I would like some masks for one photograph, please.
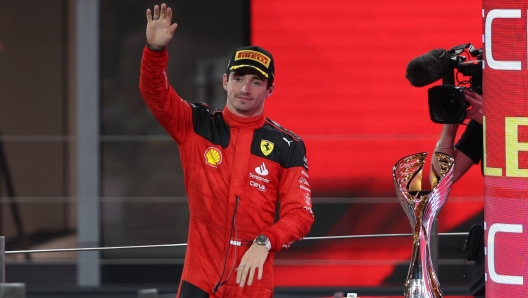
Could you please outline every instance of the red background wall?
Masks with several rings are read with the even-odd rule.
[[[295,0],[252,0],[251,5],[251,43],[267,48],[274,56],[276,64],[276,93],[265,103],[268,116],[299,135],[306,142],[310,171],[310,181],[314,197],[394,197],[396,202],[392,173],[393,166],[400,158],[414,153],[433,150],[442,126],[431,121],[428,114],[427,89],[435,84],[420,88],[412,87],[405,77],[406,65],[414,58],[436,48],[446,48],[470,42],[478,48],[482,47],[482,13],[480,0],[431,2],[414,0],[403,1]],[[392,265],[355,267],[347,271],[342,267],[316,265],[299,269],[291,266],[276,270],[276,285],[377,285],[391,272]],[[452,189],[450,199],[439,214],[439,231],[448,231],[482,211],[483,181],[480,166],[474,166]],[[316,249],[317,259],[351,259],[360,260],[407,259],[412,245],[408,242],[391,247],[384,239],[364,241],[364,250],[342,244]],[[376,225],[383,213],[372,213],[371,217],[357,212],[375,212],[356,208],[348,213],[350,217],[365,217],[365,223],[358,222],[358,226]],[[374,229],[365,228],[353,230],[338,230],[342,233],[373,233]],[[389,233],[393,227],[385,221],[383,232]],[[348,223],[344,218],[340,224]],[[402,226],[410,223],[401,221]]]
[[[450,48],[455,45],[471,42],[478,48],[482,46],[482,32],[481,1],[472,0],[463,2],[450,0],[441,3],[413,0],[401,2],[387,1],[312,0],[304,1],[253,0],[251,4],[251,28],[252,44],[258,44],[270,50],[276,60],[276,93],[266,102],[266,111],[270,117],[300,135],[305,141],[307,146],[312,187],[317,194],[361,196],[393,195],[392,167],[400,158],[413,153],[433,150],[442,125],[432,123],[429,118],[427,104],[427,89],[433,85],[420,88],[412,87],[405,77],[405,69],[410,60],[435,48]],[[482,195],[482,179],[480,170],[476,166],[453,190],[452,196]]]

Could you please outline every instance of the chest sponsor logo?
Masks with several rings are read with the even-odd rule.
[[[299,180],[300,183],[304,184],[309,186],[309,183],[306,178],[302,177],[300,177]]]
[[[267,156],[273,151],[274,147],[274,143],[267,140],[261,140],[260,148],[262,152],[265,156]]]
[[[205,159],[205,163],[213,167],[217,168],[218,166],[222,161],[222,156],[221,151],[214,147],[210,147],[205,151],[204,155]]]
[[[262,181],[266,183],[269,183],[270,181],[269,179],[262,177],[259,176],[252,173],[251,174],[250,172],[249,177],[257,180]]]
[[[258,189],[259,191],[266,192],[266,189],[265,185],[263,185],[259,183],[254,181],[250,181],[250,185]]]
[[[262,176],[265,176],[269,173],[265,165],[265,163],[262,163],[260,166],[255,168],[256,173],[257,173]]]

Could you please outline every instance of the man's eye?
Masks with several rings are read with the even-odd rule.
[[[261,81],[254,81],[253,84],[257,85],[261,85]]]

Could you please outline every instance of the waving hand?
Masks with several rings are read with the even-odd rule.
[[[164,2],[161,6],[161,11],[159,6],[157,5],[154,6],[154,13],[153,17],[150,9],[146,10],[147,24],[146,33],[147,41],[151,48],[156,49],[161,49],[167,45],[173,37],[177,24],[171,24],[172,14],[172,10],[169,6],[168,8]]]

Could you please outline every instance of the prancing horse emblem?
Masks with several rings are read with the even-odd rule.
[[[260,148],[262,152],[265,156],[267,156],[273,151],[274,147],[274,143],[271,142],[267,140],[261,140]]]

